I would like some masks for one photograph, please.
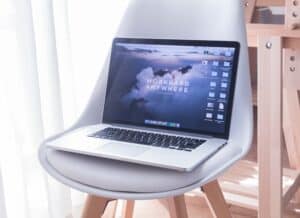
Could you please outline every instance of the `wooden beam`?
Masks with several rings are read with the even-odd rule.
[[[256,4],[256,0],[244,0],[245,14],[245,19],[246,23],[250,23],[252,20]]]
[[[300,49],[300,38],[282,38],[282,46],[283,48],[292,49]],[[257,38],[260,36],[248,36],[248,46],[251,47],[258,47],[258,43]]]
[[[283,48],[292,49],[300,49],[300,38],[283,38]]]
[[[294,182],[284,194],[283,197],[283,207],[285,208],[288,204],[289,202],[295,194],[299,188],[300,182],[300,173],[297,178],[296,178]]]
[[[255,23],[257,24],[252,23],[248,23],[247,25],[246,23],[247,30],[247,34],[251,36],[265,35],[269,35],[286,37],[299,38],[300,36],[300,30],[292,30],[286,29],[284,25],[280,24],[263,24]]]
[[[273,218],[282,218],[282,108],[282,41],[281,37],[277,37],[261,36],[258,41],[258,147],[259,185],[259,209],[258,214],[260,218],[272,217]]]
[[[270,24],[252,24],[248,23],[250,24],[246,24],[247,28],[248,46],[251,47],[258,47],[258,38],[261,36],[278,36],[282,37],[282,47],[285,48],[289,48],[300,49],[300,30],[290,30],[286,29],[284,25]]]
[[[285,26],[286,28],[291,30],[298,29],[300,28],[300,2],[297,0],[286,0],[285,7]]]
[[[284,131],[287,150],[290,166],[294,169],[300,170],[300,137],[299,133],[300,123],[300,107],[299,102],[298,95],[297,91],[300,90],[300,52],[295,50],[289,49],[285,49],[284,54],[284,65],[283,82],[284,92],[283,90],[284,98],[284,112],[283,127]]]
[[[258,7],[269,6],[284,6],[285,4],[285,0],[257,0],[256,6],[257,5]]]
[[[201,187],[201,188],[205,195],[205,198],[214,217],[217,218],[231,218],[231,213],[230,215],[229,207],[226,202],[221,189],[217,180],[215,180]]]
[[[122,203],[124,203],[123,205],[122,212],[122,216],[120,217],[125,218],[132,218],[133,216],[134,211],[134,207],[135,201],[133,200],[126,200]]]
[[[298,95],[298,90],[300,90],[300,51],[292,49],[285,49],[284,52],[283,82],[283,125],[284,135],[290,167],[299,171],[300,171],[300,136],[299,132],[300,126],[300,103]],[[295,196],[296,202],[300,203],[300,192],[298,191],[297,193],[291,193],[285,197],[284,205],[288,203],[289,197]],[[296,184],[299,185],[293,189],[296,192],[300,184]]]
[[[179,196],[171,197],[167,199],[169,212],[170,216],[170,218],[188,218],[187,210],[185,201],[184,196],[185,195],[181,195]]]
[[[300,90],[300,51],[295,49],[285,49],[284,52],[284,59],[283,78],[283,87],[289,89],[293,90],[295,92],[295,99],[292,100],[296,103],[297,102],[297,91]],[[294,112],[298,114],[298,113],[297,109],[296,111],[292,111]]]
[[[110,201],[109,206],[111,206],[112,210],[111,208],[112,212],[111,210],[111,215],[110,216],[114,218],[116,217],[116,215],[118,204],[118,200],[116,200],[111,202]]]
[[[111,199],[109,199],[92,195],[88,195],[86,200],[85,203],[82,214],[81,218],[98,218],[103,215],[104,212],[109,201],[113,200]]]

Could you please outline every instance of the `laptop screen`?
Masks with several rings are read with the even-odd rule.
[[[239,42],[233,42],[177,40],[139,39],[116,38],[113,42],[104,110],[103,119],[104,123],[122,124],[180,131],[204,134],[224,138],[228,138],[230,125],[233,97],[239,52]]]

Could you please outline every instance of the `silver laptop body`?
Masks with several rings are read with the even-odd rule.
[[[229,136],[232,109],[239,52],[239,42],[182,40],[116,38],[113,41],[104,108],[103,119],[99,121],[100,125],[86,126],[75,130],[47,143],[46,145],[59,150],[134,163],[183,171],[190,171],[214,154],[226,144]]]

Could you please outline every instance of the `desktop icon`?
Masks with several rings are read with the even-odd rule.
[[[217,61],[213,61],[213,66],[219,66],[219,62]]]
[[[213,108],[214,107],[214,103],[210,102],[208,102],[207,105],[208,108]]]
[[[224,63],[224,67],[230,67],[230,62],[225,61]]]
[[[214,98],[215,96],[215,92],[209,92],[209,96],[210,98]]]
[[[211,75],[214,77],[218,76],[218,72],[214,71],[213,72],[212,70]]]
[[[206,113],[206,118],[211,119],[213,118],[213,114],[211,113]]]
[[[224,120],[224,115],[222,114],[217,114],[217,119],[220,120]]]
[[[210,87],[216,87],[216,82],[210,82]]]
[[[224,103],[219,103],[219,110],[224,110]]]
[[[230,51],[226,51],[225,54],[226,58],[227,57],[233,56],[232,55]]]
[[[220,98],[225,99],[226,97],[226,93],[220,93]]]
[[[222,75],[222,77],[229,77],[229,73],[227,72],[223,72]]]
[[[228,87],[228,83],[224,82],[222,82],[221,85],[222,88],[227,88]]]

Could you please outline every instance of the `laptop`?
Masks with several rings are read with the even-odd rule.
[[[86,126],[72,131],[58,138],[47,143],[47,146],[60,150],[127,162],[183,171],[190,171],[205,161],[221,149],[226,146],[230,131],[231,117],[240,46],[238,42],[224,41],[214,41],[150,39],[114,38],[112,45],[104,108],[100,108],[99,102],[99,110],[103,109],[103,116],[98,125]]]

